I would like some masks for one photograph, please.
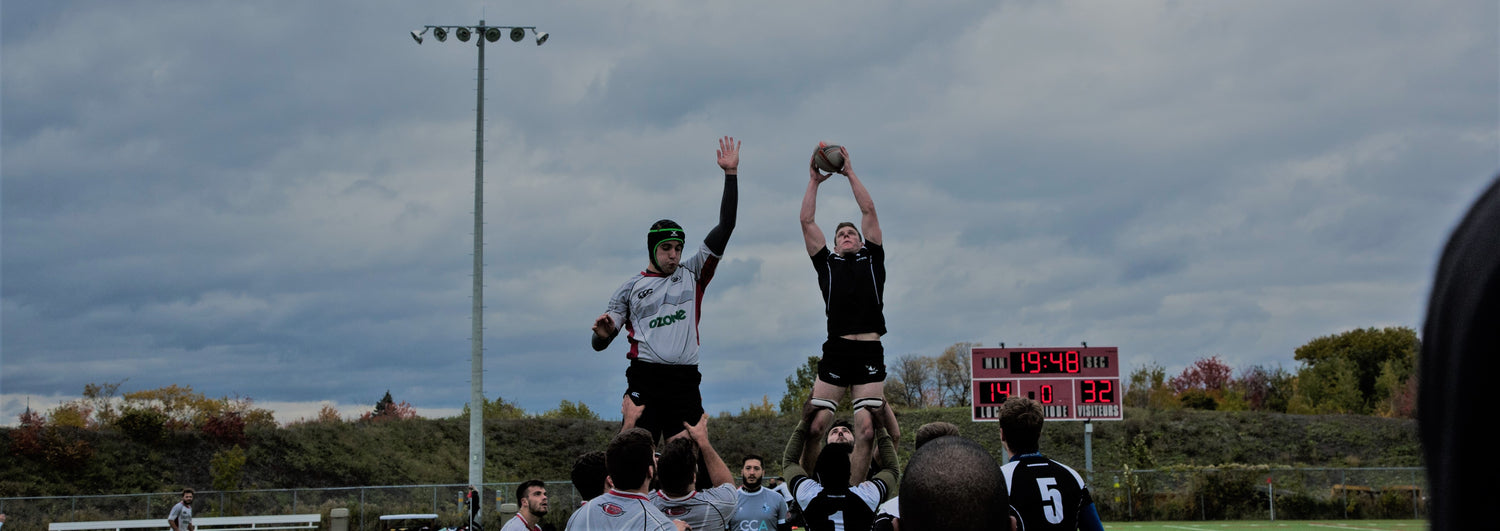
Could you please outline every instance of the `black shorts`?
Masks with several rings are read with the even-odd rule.
[[[837,337],[827,339],[822,347],[823,355],[818,364],[818,380],[840,387],[847,387],[884,381],[887,375],[884,361],[882,344],[878,341],[858,341]]]
[[[696,365],[669,365],[632,360],[626,374],[628,387],[625,395],[636,405],[645,407],[635,426],[651,431],[654,438],[670,437],[684,430],[683,422],[696,425],[704,413],[700,391],[701,375]]]

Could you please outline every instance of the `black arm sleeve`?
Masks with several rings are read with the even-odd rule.
[[[723,195],[721,202],[720,216],[719,223],[709,232],[704,241],[705,245],[716,255],[722,255],[732,232],[735,226],[737,213],[737,176],[726,174]]]
[[[591,346],[596,351],[603,351],[611,343],[614,338],[613,336],[605,338],[602,338],[592,332],[590,333],[591,339]]]

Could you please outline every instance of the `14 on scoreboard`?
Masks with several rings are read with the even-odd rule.
[[[1001,404],[1010,396],[1030,398],[1041,403],[1047,420],[1122,420],[1123,389],[1119,386],[1118,347],[1010,348],[973,347],[971,351],[973,421],[997,421]]]

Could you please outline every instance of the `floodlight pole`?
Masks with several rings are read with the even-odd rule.
[[[483,409],[485,405],[483,390],[483,259],[483,133],[485,31],[481,29],[475,37],[478,43],[478,51],[476,111],[475,185],[474,210],[471,339],[471,382],[468,475],[468,483],[477,490],[475,503],[482,503],[485,444],[483,429]],[[479,26],[483,28],[486,21],[480,20]]]
[[[470,34],[477,41],[478,51],[477,66],[475,172],[471,329],[471,393],[469,401],[470,427],[468,470],[468,484],[478,491],[473,494],[475,507],[482,503],[485,454],[485,440],[483,430],[483,410],[485,403],[483,388],[483,172],[484,91],[485,71],[485,45],[491,30],[509,29],[511,41],[520,42],[525,30],[532,30],[538,46],[547,41],[548,35],[531,26],[487,26],[483,19],[477,26],[427,26],[419,32],[413,31],[410,36],[420,45],[424,35],[431,30],[439,41],[445,40],[449,29],[454,30],[459,41],[465,41]]]

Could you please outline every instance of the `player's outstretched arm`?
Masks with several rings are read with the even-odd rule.
[[[618,328],[614,326],[610,317],[608,314],[601,314],[594,322],[592,328],[591,345],[595,351],[601,351],[608,347],[614,338],[618,333]]]
[[[724,170],[725,180],[718,225],[710,230],[704,241],[706,246],[717,255],[722,255],[736,223],[737,211],[737,177],[740,143],[731,137],[725,136],[719,140],[720,146],[717,152],[718,165]]]
[[[802,203],[799,217],[807,251],[810,256],[815,255],[826,246],[825,236],[815,222],[816,199],[819,185],[831,176],[828,174],[824,174],[817,170],[814,160],[816,156],[816,149],[814,159],[810,159],[809,168],[810,179]],[[826,144],[820,142],[818,150]]]
[[[846,148],[840,147],[843,154],[845,165],[838,173],[845,175],[849,180],[855,200],[861,211],[861,233],[866,241],[880,245],[884,241],[873,201],[868,191],[857,176],[852,167],[852,161]]]
[[[705,413],[696,425],[691,425],[684,422],[685,429],[699,447],[712,484],[716,486],[733,483],[734,479],[732,473],[722,458],[716,451],[709,440],[707,427],[708,417]]]

